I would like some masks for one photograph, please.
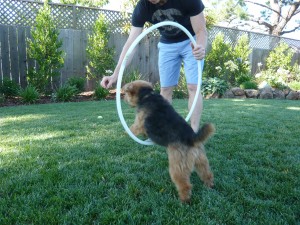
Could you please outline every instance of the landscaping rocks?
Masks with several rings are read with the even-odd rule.
[[[223,98],[235,98],[240,99],[246,98],[273,99],[279,99],[296,100],[300,100],[300,89],[299,91],[295,91],[288,89],[281,90],[274,88],[272,88],[267,82],[263,82],[258,86],[259,90],[251,89],[246,89],[244,90],[238,87],[234,87],[228,90],[224,93]],[[212,97],[216,99],[216,96]]]

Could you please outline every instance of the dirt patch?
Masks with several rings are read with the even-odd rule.
[[[24,105],[29,105],[27,104],[22,102],[22,99],[19,97],[8,97],[10,98],[6,98],[3,102],[0,102],[0,107],[6,107]],[[92,91],[88,91],[90,92],[83,92],[77,95],[70,101],[68,102],[76,102],[91,101],[95,101],[95,99],[93,95],[94,92]],[[48,104],[55,103],[52,98],[51,96],[41,96],[39,100],[33,104]],[[103,100],[115,100],[116,96],[116,90],[112,90],[108,93],[110,94]]]

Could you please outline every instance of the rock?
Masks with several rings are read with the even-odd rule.
[[[245,90],[245,95],[249,98],[257,98],[257,97],[259,93],[259,91],[254,89],[245,89],[244,92]]]
[[[269,88],[271,89],[271,86],[265,81],[264,81],[258,85],[259,90],[260,89]]]
[[[238,87],[235,87],[231,89],[232,93],[236,96],[244,96],[245,94],[244,90]]]
[[[273,93],[271,88],[266,87],[266,88],[261,89],[259,94],[259,98],[262,99],[272,99],[273,97]]]
[[[235,98],[235,96],[231,90],[227,90],[223,95],[224,98]]]
[[[274,89],[272,90],[273,92],[273,98],[276,99],[285,99],[285,93],[282,91],[278,89]]]
[[[299,98],[299,93],[295,91],[290,91],[288,95],[287,94],[286,99],[291,100],[298,100]]]

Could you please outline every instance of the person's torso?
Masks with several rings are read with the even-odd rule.
[[[199,0],[187,0],[189,1],[181,0],[168,0],[165,4],[161,6],[157,4],[153,4],[146,0],[141,0],[134,11],[132,21],[133,26],[143,26],[145,22],[149,22],[153,24],[165,21],[171,21],[179,23],[183,26],[193,35],[195,34],[192,27],[190,19],[191,16],[198,12],[199,13],[203,10],[204,6]],[[172,26],[165,26],[158,28],[161,35],[161,42],[166,43],[174,43],[186,40],[188,37],[182,30],[176,27]]]

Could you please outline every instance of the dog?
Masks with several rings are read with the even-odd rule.
[[[169,102],[160,95],[154,91],[151,83],[142,80],[138,80],[127,84],[123,87],[124,99],[129,105],[136,108],[136,114],[134,122],[130,128],[133,134],[138,135],[142,134],[147,136],[156,144],[167,147],[169,166],[169,171],[171,178],[177,189],[181,201],[185,203],[190,201],[192,186],[190,182],[190,176],[193,170],[195,169],[200,178],[208,188],[214,187],[214,177],[209,165],[204,146],[204,142],[214,133],[215,129],[212,124],[205,124],[199,131],[195,133],[188,123],[176,112]]]

